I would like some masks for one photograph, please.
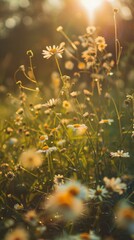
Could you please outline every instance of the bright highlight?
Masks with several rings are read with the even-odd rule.
[[[103,0],[81,0],[81,4],[89,11],[93,11],[102,4]]]
[[[89,16],[90,20],[93,20],[93,17],[95,9],[99,7],[103,2],[103,0],[80,0],[81,4],[82,6],[83,4],[83,6],[86,10]]]

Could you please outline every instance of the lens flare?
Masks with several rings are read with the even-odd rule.
[[[89,19],[92,20],[93,20],[94,15],[94,11],[100,6],[101,6],[101,4],[105,1],[103,0],[80,0],[81,4],[86,10],[89,16]]]
[[[87,9],[90,11],[92,11],[96,9],[96,8],[100,6],[103,1],[104,0],[81,0],[81,4]]]

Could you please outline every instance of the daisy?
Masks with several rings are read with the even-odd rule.
[[[93,26],[89,26],[86,28],[86,32],[90,35],[93,35],[91,34],[95,33],[96,29],[97,28]]]
[[[83,214],[84,207],[83,202],[79,199],[76,198],[68,192],[66,191],[61,191],[61,192],[56,190],[48,199],[45,204],[45,207],[48,212],[55,215],[55,212],[57,212],[59,216],[63,218],[65,220],[70,220],[68,221],[74,220],[81,216],[82,212]]]
[[[118,176],[118,178],[114,178],[114,177],[110,179],[106,177],[104,177],[103,180],[105,183],[106,188],[112,190],[114,192],[116,192],[120,194],[120,195],[124,193],[124,192],[127,188],[126,184],[121,182],[121,180]]]
[[[96,45],[97,43],[98,50],[102,52],[106,47],[107,45],[105,42],[105,38],[100,36],[98,36],[95,40]]]
[[[41,135],[39,138],[40,141],[43,142],[47,140],[48,140],[48,135],[44,134],[45,135]]]
[[[14,121],[16,126],[17,124],[18,126],[22,124],[23,118],[22,116],[18,115],[17,114]]]
[[[88,47],[89,44],[88,39],[88,38],[83,36],[79,36],[79,40],[81,41],[81,44],[83,48]]]
[[[95,53],[95,49],[90,47],[91,48],[89,48],[86,50],[82,52],[82,57],[85,61],[86,62],[90,62],[95,63],[95,57],[93,56]]]
[[[96,189],[89,189],[89,198],[93,199],[97,199],[97,197],[100,201],[104,200],[102,199],[108,196],[108,192],[106,188],[104,186],[100,186],[98,185]]]
[[[59,58],[62,58],[63,50],[64,52],[63,46],[64,48],[65,43],[62,42],[59,46],[52,45],[54,46],[50,47],[52,46],[46,46],[46,49],[48,50],[43,50],[42,55],[43,53],[43,58],[44,58],[48,59],[54,55]]]
[[[99,125],[100,124],[108,123],[106,124],[110,125],[115,121],[112,119],[101,119],[103,120],[99,121]]]
[[[19,115],[23,114],[24,110],[23,108],[19,108],[16,112],[16,114],[21,114]]]
[[[78,91],[74,91],[70,93],[70,96],[75,98],[76,97],[80,94],[79,93]]]
[[[13,230],[8,232],[5,237],[4,239],[7,240],[17,240],[15,239],[20,240],[28,240],[29,239],[29,235],[27,231],[25,229],[21,228],[17,228]]]
[[[46,203],[46,209],[53,214],[55,214],[55,212],[57,212],[66,220],[74,220],[79,217],[80,217],[84,210],[84,206],[83,201],[85,201],[86,200],[88,196],[88,192],[87,188],[78,182],[76,181],[68,181],[68,182],[57,187],[54,193],[51,195]]]
[[[120,201],[115,210],[116,218],[116,223],[118,226],[128,230],[131,234],[134,234],[134,210],[133,206],[129,204],[125,201]]]
[[[43,149],[38,150],[37,153],[46,153],[47,156],[53,152],[53,151],[57,151],[57,147],[53,146],[53,147],[44,146]]]
[[[101,53],[107,46],[107,44],[103,43],[99,44],[98,45],[98,49]]]
[[[84,119],[85,118],[89,117],[89,113],[87,112],[86,111],[83,115]]]
[[[42,104],[36,104],[35,106],[34,104],[34,109],[37,110],[41,110],[42,106]]]
[[[105,38],[101,36],[98,36],[95,40],[95,42],[98,46],[100,44],[104,44],[105,42]]]
[[[20,165],[27,169],[33,169],[41,166],[43,162],[43,158],[42,155],[35,150],[34,149],[30,149],[25,151],[20,155],[19,160]]]
[[[71,110],[72,107],[69,101],[65,100],[64,100],[62,105],[64,109],[65,108],[67,110]]]
[[[73,181],[69,181],[65,183],[66,184],[60,186],[58,189],[59,192],[65,192],[63,191],[67,192],[73,196],[79,199],[83,200],[87,200],[88,196],[88,189],[83,185],[77,181],[71,180]]]
[[[24,216],[25,221],[29,223],[34,226],[37,224],[37,219],[38,221],[37,215],[35,211],[36,210],[29,210]]]
[[[43,106],[50,108],[51,108],[55,107],[58,102],[58,99],[51,98],[53,99],[50,99],[47,103],[42,105]]]
[[[110,152],[110,156],[113,157],[127,158],[130,157],[129,153],[127,152],[122,151],[124,150],[119,150],[116,152]]]
[[[56,186],[60,186],[60,185],[64,184],[64,176],[59,174],[54,176],[54,180],[53,181]]]
[[[23,204],[19,203],[21,204],[17,203],[14,205],[14,209],[16,210],[20,210],[24,209],[24,208]]]
[[[87,130],[87,126],[84,124],[75,124],[71,125],[72,124],[68,125],[67,124],[67,128],[72,130],[75,135],[80,136],[85,134]]]

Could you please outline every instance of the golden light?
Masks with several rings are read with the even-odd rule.
[[[103,4],[104,0],[80,0],[81,4],[86,10],[89,16],[89,18],[92,22],[93,20],[95,10]]]

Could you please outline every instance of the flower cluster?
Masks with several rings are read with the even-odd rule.
[[[58,212],[58,215],[64,219],[65,220],[74,220],[80,217],[84,211],[84,201],[87,200],[88,192],[85,186],[84,186],[77,182],[73,181],[72,181],[61,185],[60,186],[56,188],[55,192],[51,195],[49,197],[46,203],[45,202],[45,207],[49,213],[54,214],[56,213],[54,212]]]
[[[112,53],[107,52],[107,44],[104,36],[98,36],[96,27],[92,26],[87,27],[85,34],[76,38],[74,33],[73,40],[65,34],[63,26],[59,26],[57,30],[68,42],[46,47],[42,53],[44,59],[48,60],[48,67],[51,72],[49,85],[41,81],[37,83],[32,62],[33,54],[31,50],[27,52],[30,62],[30,67],[20,66],[15,75],[16,82],[20,88],[20,94],[16,93],[16,98],[9,94],[9,100],[11,104],[11,117],[1,122],[0,179],[0,188],[1,192],[0,201],[0,234],[2,240],[42,240],[46,239],[75,240],[99,240],[120,239],[120,235],[129,239],[133,239],[134,229],[134,210],[132,205],[133,189],[132,163],[134,126],[133,121],[133,103],[134,97],[132,91],[123,80],[123,75],[120,70],[116,71],[112,57]],[[23,85],[24,79],[20,80],[21,76],[28,80],[28,84]],[[53,65],[49,64],[49,58],[53,58]],[[122,89],[126,84],[128,93],[126,97],[126,89]],[[123,61],[120,67],[125,66]]]

